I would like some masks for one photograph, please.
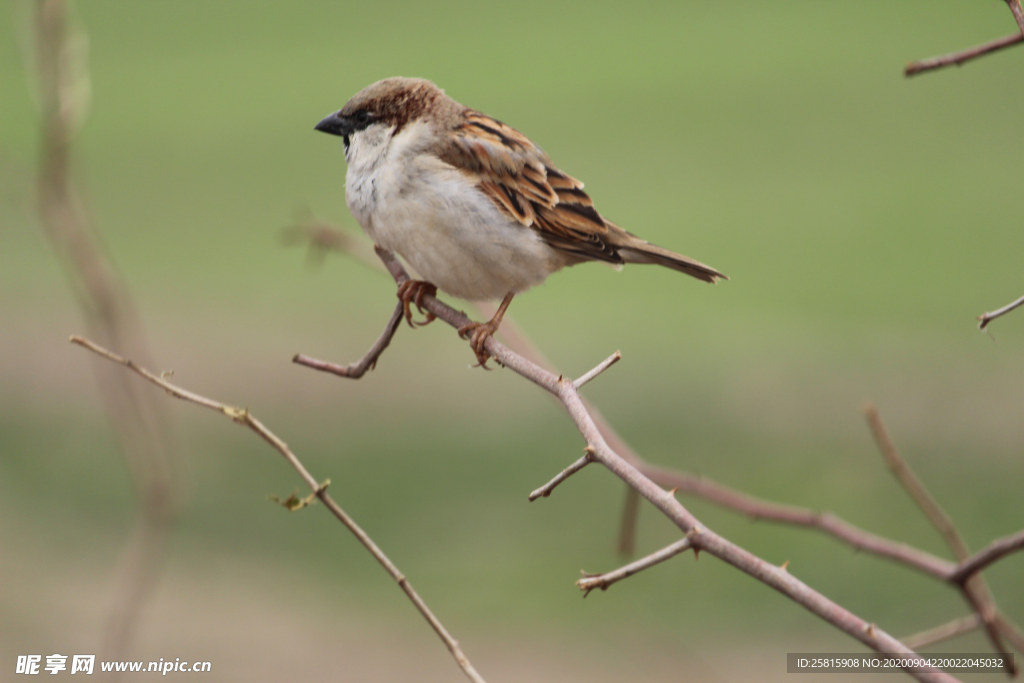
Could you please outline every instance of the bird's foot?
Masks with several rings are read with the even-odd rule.
[[[470,345],[478,361],[478,366],[489,370],[486,364],[487,360],[491,358],[491,354],[485,348],[486,342],[499,328],[505,313],[513,297],[513,293],[509,293],[504,299],[492,319],[484,323],[472,322],[458,328],[458,334],[461,338],[469,339]]]
[[[472,322],[459,328],[458,331],[459,336],[464,339],[469,339],[470,345],[478,361],[478,366],[488,370],[491,369],[485,364],[492,357],[485,347],[487,339],[495,333],[500,325],[500,320],[497,324],[492,320],[484,323],[478,322]]]
[[[403,302],[404,316],[410,327],[424,326],[435,320],[436,316],[423,308],[423,299],[425,295],[437,296],[437,287],[429,282],[414,280],[407,280],[398,287],[397,296]],[[423,322],[413,321],[411,306],[413,302],[425,318]]]

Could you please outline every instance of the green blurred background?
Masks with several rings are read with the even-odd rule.
[[[184,387],[249,408],[289,443],[410,578],[488,680],[783,680],[786,651],[860,651],[860,646],[777,594],[711,557],[685,555],[583,601],[573,584],[579,572],[611,570],[624,487],[604,470],[588,468],[545,500],[528,505],[525,495],[578,456],[583,443],[560,408],[511,372],[471,370],[472,354],[447,326],[401,330],[376,370],[357,382],[322,376],[289,363],[296,351],[349,363],[375,340],[394,302],[390,280],[343,256],[311,268],[302,250],[283,248],[279,233],[302,208],[358,231],[345,206],[342,142],[314,132],[313,125],[367,84],[393,74],[431,78],[456,99],[526,132],[567,172],[585,181],[602,214],[646,238],[716,266],[733,279],[711,288],[661,268],[578,266],[516,300],[510,313],[561,370],[575,376],[619,348],[624,360],[585,390],[635,449],[653,462],[703,474],[761,497],[831,511],[872,531],[947,555],[942,543],[885,470],[857,409],[869,397],[879,405],[900,448],[975,549],[1023,526],[1024,311],[979,334],[973,317],[1024,294],[1021,177],[1024,47],[963,67],[903,80],[902,64],[1009,34],[1015,27],[1002,1],[701,3],[217,2],[134,3],[93,0],[76,8],[90,41],[92,108],[76,147],[75,166],[103,240],[135,297],[159,363]],[[28,3],[0,4],[0,667],[9,672],[16,654],[97,652],[118,562],[135,513],[132,487],[103,412],[86,352],[65,341],[84,328],[75,300],[32,212],[38,129],[23,53],[31,41]],[[460,681],[461,675],[433,634],[369,555],[319,506],[290,515],[264,497],[289,493],[300,481],[274,451],[219,416],[175,402],[185,503],[165,571],[139,625],[130,658],[212,660],[215,681],[268,680],[300,676],[361,681]],[[894,635],[906,635],[967,613],[956,593],[909,569],[860,554],[819,534],[760,523],[684,498],[707,525],[793,574]],[[1017,554],[985,573],[1005,613],[1024,621],[1024,556]],[[671,525],[644,507],[638,545],[646,553],[678,538]],[[977,633],[938,650],[987,651]]]

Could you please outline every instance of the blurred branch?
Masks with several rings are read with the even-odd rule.
[[[414,589],[408,580],[366,533],[326,492],[326,484],[320,484],[309,472],[288,446],[245,408],[234,407],[189,391],[170,383],[127,358],[122,357],[82,337],[72,336],[69,340],[110,361],[122,365],[151,383],[163,389],[171,396],[221,413],[235,422],[249,428],[280,453],[299,474],[315,495],[356,538],[384,568],[397,583],[445,644],[460,667],[469,679],[475,682],[483,683],[484,679],[478,674],[460,648],[457,642],[447,631]]]
[[[638,493],[633,489],[627,486],[625,500],[623,506],[616,549],[618,554],[623,557],[632,556],[635,550],[636,527],[638,523],[639,507],[641,499]]]
[[[979,316],[979,329],[985,329],[990,322],[1010,312],[1024,304],[1024,296],[1013,302],[994,311],[985,313]],[[1024,35],[1018,37],[1024,42]]]
[[[904,73],[907,77],[953,65],[959,66],[966,62],[1020,43],[1024,41],[1024,11],[1022,11],[1020,0],[1005,0],[1018,26],[1019,31],[1011,35],[958,52],[908,63],[905,68]]]
[[[1011,642],[1018,651],[1024,652],[1024,633],[1011,621],[1001,613],[997,613],[996,618],[996,622],[999,627],[1001,632],[1005,638]]]
[[[891,540],[864,530],[830,513],[763,500],[738,491],[708,479],[644,464],[639,468],[663,486],[674,486],[681,493],[691,494],[745,515],[755,520],[764,519],[777,522],[817,529],[860,550],[901,563],[940,579],[944,579],[956,567],[952,562],[906,544]]]
[[[995,562],[1010,554],[1024,549],[1024,530],[995,541],[972,557],[965,558],[957,568],[947,579],[954,583],[963,583],[976,573]]]
[[[983,622],[977,613],[965,617],[959,618],[935,628],[931,629],[903,638],[902,641],[909,647],[916,650],[941,642],[977,629]]]
[[[925,515],[942,536],[958,560],[964,560],[969,554],[969,550],[950,519],[905,462],[892,441],[877,409],[872,403],[866,403],[863,408],[863,412],[879,448],[887,464],[901,484]]]
[[[962,562],[968,559],[970,552],[965,542],[949,517],[906,463],[893,443],[877,409],[873,404],[867,403],[862,409],[878,446],[887,464],[903,487],[943,538],[957,560]],[[996,607],[994,599],[984,579],[974,571],[970,573],[965,573],[962,581],[953,581],[952,576],[946,579],[959,586],[968,602],[982,621],[989,639],[997,652],[1004,655],[1010,654],[1002,641],[1001,633],[996,623]],[[1012,657],[1006,657],[1006,670],[1012,676],[1017,672]]]
[[[308,262],[312,265],[319,265],[329,252],[352,254],[362,263],[381,272],[380,262],[375,258],[371,248],[362,240],[337,229],[334,225],[315,216],[307,209],[297,210],[292,224],[281,230],[281,241],[285,246],[304,245],[308,248]]]
[[[41,162],[37,183],[38,207],[42,228],[75,291],[90,334],[112,348],[146,359],[150,354],[131,298],[99,241],[86,214],[71,169],[71,145],[88,110],[89,92],[85,32],[72,28],[65,0],[37,0],[34,9],[34,55],[25,61],[34,66],[34,83],[40,109],[41,135]],[[138,501],[136,526],[122,559],[103,646],[107,657],[120,660],[126,651],[146,597],[152,590],[165,553],[169,532],[176,515],[175,488],[171,465],[170,421],[164,408],[124,374],[97,362],[96,369],[101,396],[131,473]]]
[[[557,398],[565,408],[585,440],[591,457],[604,466],[650,502],[681,530],[695,550],[706,551],[786,596],[812,613],[869,647],[879,652],[907,655],[914,654],[909,648],[874,625],[867,622],[806,585],[785,569],[771,564],[720,536],[703,525],[675,498],[674,491],[666,492],[609,446],[581,398],[573,382],[548,371],[513,351],[490,336],[485,343],[485,348],[498,363],[532,382]],[[423,307],[433,315],[457,329],[471,322],[467,316],[428,294],[423,297]],[[400,286],[411,278],[393,253],[378,247],[376,251],[395,281]],[[952,681],[956,679],[937,669],[914,669],[906,672],[920,681]]]

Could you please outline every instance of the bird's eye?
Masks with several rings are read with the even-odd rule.
[[[370,118],[370,114],[365,110],[363,110],[358,112],[355,116],[357,123],[364,124],[368,122]]]

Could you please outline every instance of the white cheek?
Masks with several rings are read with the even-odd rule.
[[[351,135],[349,147],[346,151],[346,160],[350,166],[360,170],[370,170],[379,165],[387,156],[389,146],[392,138],[393,128],[382,123],[377,123]]]

